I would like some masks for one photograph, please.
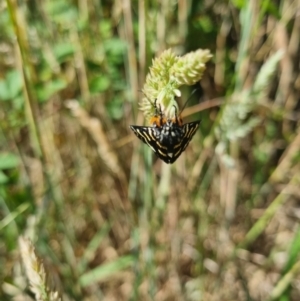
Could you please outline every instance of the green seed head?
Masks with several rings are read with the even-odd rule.
[[[180,97],[181,93],[179,87],[183,85],[192,85],[199,81],[201,78],[205,69],[205,64],[212,56],[209,50],[202,50],[200,49],[194,52],[191,52],[181,57],[175,55],[170,48],[162,53],[159,57],[154,59],[152,66],[146,78],[146,82],[143,89],[143,92],[145,96],[140,103],[140,108],[148,119],[156,114],[155,102],[157,107],[161,109],[166,118],[173,118],[177,109],[178,113],[178,105],[174,97]]]

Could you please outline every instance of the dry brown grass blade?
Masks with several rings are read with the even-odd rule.
[[[109,142],[103,129],[101,123],[98,119],[90,117],[84,109],[80,107],[77,101],[73,100],[69,100],[66,104],[66,107],[71,110],[72,114],[76,117],[81,126],[89,133],[95,142],[97,146],[98,152],[104,163],[113,174],[118,177],[125,188],[127,182],[124,171],[121,169],[118,158],[116,154],[112,149],[109,144]]]
[[[239,165],[238,165],[231,168],[226,167],[228,174],[226,191],[225,208],[225,215],[227,219],[227,220],[231,220],[234,218],[235,214],[237,198],[237,194],[239,175]],[[235,160],[237,163],[239,156],[239,148],[237,143],[233,141],[230,145],[231,150],[230,148],[231,155]],[[221,194],[222,196],[222,191]]]
[[[158,48],[158,53],[160,53],[164,50],[166,49],[166,18],[168,6],[168,0],[163,0],[159,3],[160,9],[158,10],[157,17],[157,31],[156,29]]]
[[[188,191],[192,191],[195,189],[199,182],[201,172],[206,161],[209,159],[210,155],[210,151],[209,149],[206,149],[202,150],[198,157],[197,161],[195,162],[192,170],[189,176],[188,187]]]
[[[231,23],[227,20],[229,19],[225,19],[222,24],[220,28],[220,30],[217,37],[216,44],[217,47],[215,57],[216,64],[214,76],[214,79],[216,86],[222,87],[224,86],[225,78],[225,59],[226,53],[225,49],[226,41],[228,34],[231,28]]]
[[[179,39],[182,44],[184,44],[187,36],[188,30],[188,20],[189,10],[191,3],[187,1],[183,0],[179,0],[178,3],[178,23],[179,35]]]
[[[139,8],[139,34],[138,38],[139,46],[139,78],[140,82],[139,83],[141,87],[145,79],[146,58],[146,7],[145,0],[140,0],[139,3],[138,10]]]
[[[270,178],[271,183],[272,182],[279,182],[285,179],[290,170],[291,166],[292,168],[293,159],[297,154],[299,152],[300,146],[300,128],[299,126],[297,135],[286,150],[285,151],[282,156],[280,162],[272,174]]]
[[[135,52],[134,36],[132,20],[131,5],[131,1],[129,0],[126,0],[122,1],[122,6],[124,18],[125,28],[125,33],[124,31],[125,38],[128,43],[128,64],[129,64],[128,68],[131,90],[134,100],[138,100],[138,83],[137,66],[137,62]]]
[[[85,65],[84,56],[80,41],[78,34],[78,33],[75,28],[72,28],[71,31],[70,35],[70,39],[75,46],[76,48],[76,53],[75,51],[74,58],[75,68],[77,72],[78,77],[78,81],[82,97],[87,102],[89,102],[90,96],[89,86],[88,82],[87,71]]]
[[[215,99],[209,100],[194,106],[186,108],[182,113],[182,116],[183,118],[191,115],[195,113],[200,112],[207,109],[215,107],[221,106],[224,101],[223,98],[217,98]]]

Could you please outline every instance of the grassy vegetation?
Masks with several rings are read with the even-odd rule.
[[[300,300],[300,229],[299,225],[300,211],[300,109],[300,52],[299,1],[290,0],[272,1],[183,1],[131,0],[99,1],[62,1],[7,0],[0,3],[0,248],[0,300],[119,300],[173,300],[202,301],[227,300]],[[199,130],[186,150],[173,165],[167,165],[155,157],[150,149],[135,137],[129,128],[130,124],[143,125],[146,119],[138,109],[145,79],[153,58],[170,48],[179,56],[198,49],[209,49],[213,55],[199,84],[182,88],[182,99],[178,100],[180,108],[195,87],[200,87],[183,113],[185,122],[202,119]]]

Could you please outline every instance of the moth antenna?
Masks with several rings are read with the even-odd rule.
[[[144,92],[143,90],[138,90],[138,92],[142,93],[147,100],[152,104],[154,104],[155,108],[156,106],[157,97],[154,101],[154,103],[150,100]]]
[[[196,91],[200,89],[199,88],[195,88],[197,89],[194,89],[189,97],[186,101],[184,105],[183,106],[183,107],[180,112],[179,115],[180,116],[187,104],[190,100]]]

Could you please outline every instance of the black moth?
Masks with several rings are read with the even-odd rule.
[[[145,143],[155,152],[158,157],[166,163],[170,164],[174,163],[181,154],[187,147],[195,133],[200,124],[201,120],[196,121],[188,123],[181,125],[177,117],[176,116],[175,121],[170,119],[165,121],[164,123],[160,120],[158,126],[155,122],[152,126],[141,126],[131,125],[130,127],[137,137]]]

